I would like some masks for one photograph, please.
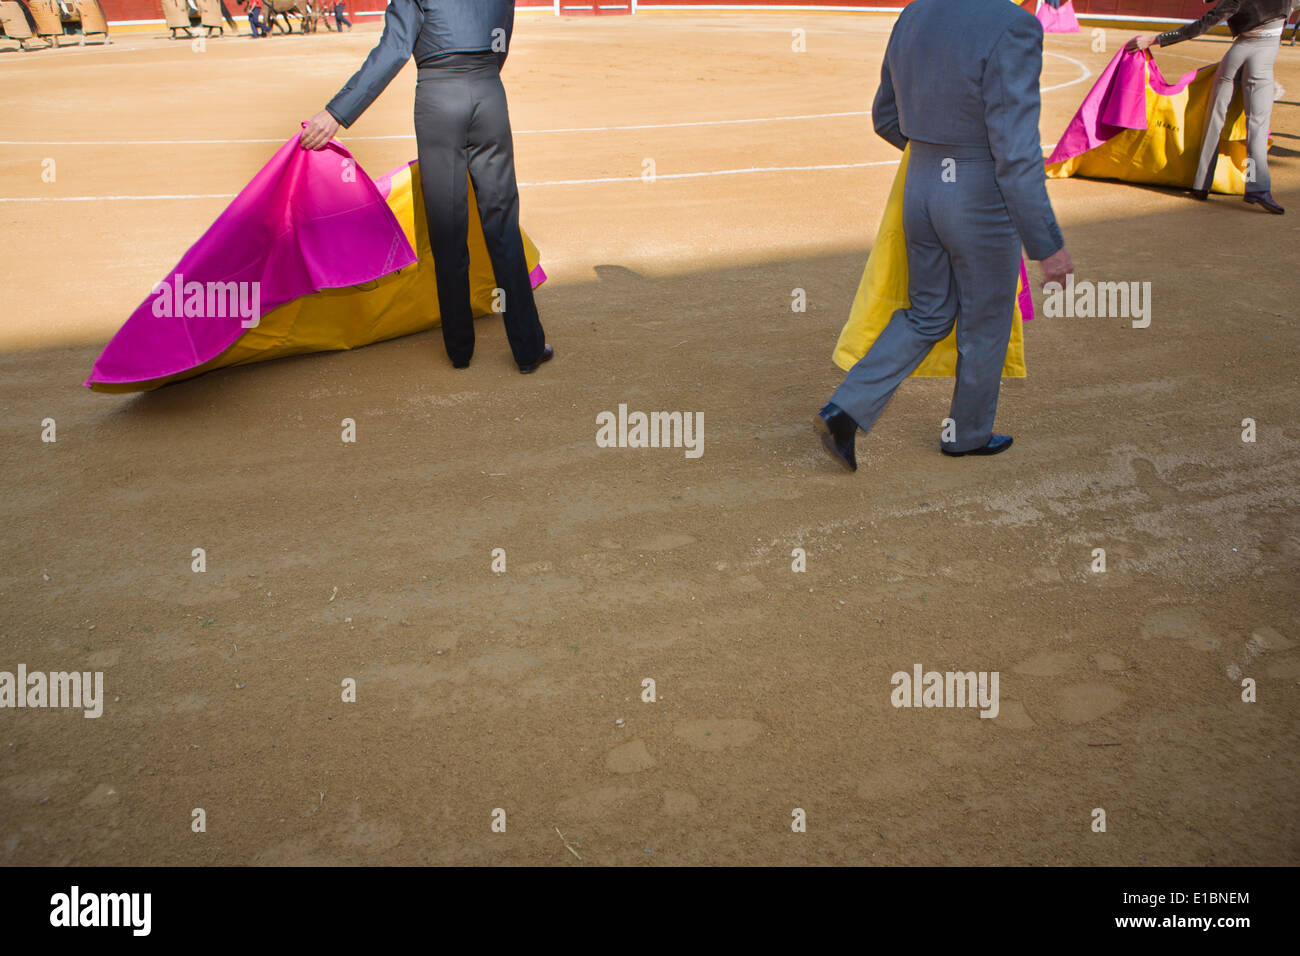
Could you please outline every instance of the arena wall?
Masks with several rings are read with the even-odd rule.
[[[668,10],[816,10],[831,11],[835,10],[883,12],[904,7],[907,0],[819,0],[801,3],[788,0],[647,0],[639,5],[644,12]],[[1201,0],[1074,0],[1075,11],[1084,19],[1128,21],[1149,19],[1184,21],[1198,18],[1207,9]],[[101,0],[110,23],[118,26],[161,25],[163,21],[159,0]],[[382,15],[387,0],[346,0],[345,6],[350,17],[365,22]],[[543,13],[554,11],[554,0],[517,0],[517,10]],[[243,19],[244,9],[234,0],[227,0],[227,6],[238,19]],[[1025,0],[1024,6],[1032,10],[1035,0]]]

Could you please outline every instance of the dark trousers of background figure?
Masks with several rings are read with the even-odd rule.
[[[864,431],[870,429],[899,385],[921,363],[933,345],[945,338],[956,324],[957,361],[956,379],[949,416],[956,422],[955,440],[943,444],[948,451],[968,451],[984,446],[991,438],[1016,298],[1021,243],[994,176],[994,161],[987,149],[911,142],[905,183],[904,217],[909,275],[909,308],[897,310],[865,356],[853,367],[830,400],[850,415]]]
[[[248,17],[253,37],[258,37],[262,35],[269,35],[269,29],[261,20],[261,7],[253,7],[249,9]]]
[[[346,16],[344,3],[336,3],[334,6],[334,13],[336,21],[336,27],[340,32],[344,24],[350,27],[353,26]]]
[[[1196,188],[1210,189],[1218,156],[1218,149],[1228,107],[1234,91],[1234,81],[1240,76],[1244,111],[1247,118],[1247,153],[1250,160],[1254,179],[1246,182],[1246,192],[1265,192],[1270,190],[1270,176],[1267,159],[1269,125],[1274,95],[1274,66],[1281,40],[1280,36],[1259,38],[1237,36],[1216,71],[1195,180]]]
[[[537,361],[545,346],[545,335],[537,313],[519,223],[519,201],[507,104],[496,54],[461,54],[444,57],[418,70],[414,115],[421,183],[433,254],[444,343],[453,364],[463,365],[471,359],[475,338],[470,294],[468,236],[469,213],[467,176],[471,179],[497,286],[504,294],[504,325],[515,362],[522,366]]]

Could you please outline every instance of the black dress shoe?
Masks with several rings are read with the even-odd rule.
[[[993,434],[986,445],[976,449],[962,452],[949,450],[941,444],[940,449],[945,455],[956,457],[967,455],[995,455],[1004,451],[1012,445],[1013,441],[1012,436],[1007,435]]]
[[[457,362],[453,361],[453,368],[461,370],[469,368],[469,361],[461,362]]]
[[[541,355],[534,363],[520,366],[520,372],[524,374],[529,374],[534,372],[544,363],[551,360],[555,354],[552,345],[546,344]]]
[[[833,403],[828,403],[820,410],[813,423],[821,435],[822,444],[831,455],[851,472],[856,471],[855,439],[858,426],[855,420]]]
[[[1202,189],[1192,188],[1189,191],[1192,198],[1201,201],[1206,201],[1209,197],[1209,189]]]
[[[1262,191],[1258,192],[1246,192],[1243,199],[1247,203],[1259,204],[1269,213],[1281,215],[1285,211],[1283,207],[1274,200],[1269,191]]]

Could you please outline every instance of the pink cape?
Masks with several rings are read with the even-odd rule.
[[[1017,300],[1021,315],[1022,322],[1032,321],[1035,317],[1035,309],[1025,261],[1022,254],[1019,267],[1020,289]]]
[[[162,282],[173,286],[179,274],[185,283],[259,283],[261,315],[302,296],[326,289],[343,288],[369,282],[417,262],[417,257],[379,187],[357,166],[350,153],[335,140],[321,151],[301,149],[297,133],[268,161]],[[242,317],[185,317],[182,308],[160,309],[180,314],[155,315],[158,286],[103,349],[85,385],[139,382],[167,377],[203,365],[228,348],[246,331]]]
[[[1146,88],[1149,80],[1151,88],[1160,95],[1173,95],[1182,91],[1195,77],[1197,71],[1193,69],[1171,84],[1165,81],[1155,61],[1146,52],[1121,50],[1108,65],[1085,98],[1047,161],[1048,165],[1064,161],[1093,149],[1126,129],[1147,129]]]
[[[1047,3],[1040,3],[1036,16],[1040,22],[1045,33],[1072,33],[1081,31],[1071,0],[1064,0],[1056,10]]]

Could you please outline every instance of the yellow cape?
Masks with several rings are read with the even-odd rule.
[[[437,327],[440,321],[433,261],[417,164],[412,163],[393,174],[388,203],[418,257],[418,263],[364,285],[315,292],[270,311],[221,354],[203,364],[171,376],[144,382],[92,385],[95,391],[115,393],[146,391],[219,368],[320,351],[350,349]],[[491,314],[496,283],[471,185],[469,235],[471,305],[475,316]],[[523,237],[528,268],[535,269],[541,256],[526,233]]]
[[[875,244],[871,251],[847,322],[841,332],[833,354],[834,363],[846,372],[862,358],[888,323],[896,310],[909,307],[906,243],[903,221],[903,200],[908,154],[905,150],[885,207]],[[934,346],[912,375],[916,377],[955,377],[957,355],[955,326],[953,332]],[[1003,370],[1003,377],[1025,377],[1022,317],[1017,296],[1010,339]],[[1018,293],[1024,285],[1018,282]]]

